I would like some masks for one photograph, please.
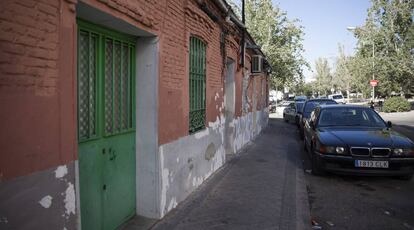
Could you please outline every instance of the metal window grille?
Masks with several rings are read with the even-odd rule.
[[[189,118],[189,132],[193,133],[204,128],[205,127],[206,107],[206,46],[204,42],[199,39],[195,37],[190,37],[190,61],[189,94],[190,105]]]
[[[108,135],[125,131],[133,128],[132,119],[132,106],[133,108],[132,99],[132,80],[131,70],[133,47],[122,41],[110,38],[106,38],[105,43],[105,99],[105,133]]]
[[[134,91],[135,53],[135,39],[104,28],[81,21],[78,21],[79,25],[78,38],[78,135],[79,141],[85,141],[97,138],[103,135],[111,135],[130,131],[134,129]]]
[[[97,60],[98,35],[85,31],[80,31],[78,45],[78,89],[78,135],[80,140],[92,138],[97,135],[96,124],[97,120],[96,97]]]

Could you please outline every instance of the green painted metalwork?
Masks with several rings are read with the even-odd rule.
[[[135,42],[133,38],[93,24],[88,23],[82,20],[78,20],[78,122],[80,194],[82,229],[115,229],[135,214],[135,171],[135,90]]]
[[[189,93],[190,106],[189,115],[189,132],[193,133],[204,128],[205,128],[206,106],[206,44],[201,40],[195,37],[190,37],[190,62]]]

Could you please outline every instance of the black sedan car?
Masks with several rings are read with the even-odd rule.
[[[305,102],[300,111],[298,111],[298,120],[299,126],[298,124],[299,130],[299,134],[301,139],[303,139],[304,131],[304,125],[306,120],[309,119],[311,113],[318,105],[331,104],[337,104],[337,102],[331,99],[310,99]]]
[[[338,173],[347,174],[397,176],[407,180],[411,179],[414,172],[414,143],[408,138],[396,132],[391,129],[391,122],[385,123],[383,119],[373,110],[369,108],[360,106],[336,105],[323,105],[317,107],[312,113],[310,119],[306,121],[305,125],[304,140],[304,147],[310,155],[312,167],[312,173],[316,175],[329,171]]]

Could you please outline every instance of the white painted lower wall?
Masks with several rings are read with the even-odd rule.
[[[174,208],[218,169],[225,164],[226,158],[226,154],[224,146],[225,134],[225,118],[222,116],[214,122],[209,124],[207,128],[192,135],[187,136],[166,144],[159,146],[160,176],[160,212],[161,218]],[[230,124],[233,130],[234,141],[232,146],[235,153],[256,136],[267,125],[268,119],[268,110],[256,111],[256,116],[251,112],[246,115],[233,120]],[[254,130],[253,118],[256,117],[256,130]]]

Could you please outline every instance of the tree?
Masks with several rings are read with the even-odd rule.
[[[315,62],[315,67],[316,75],[315,73],[316,81],[315,89],[316,88],[318,95],[325,95],[329,94],[330,90],[334,87],[333,84],[331,70],[329,66],[329,64],[326,58],[318,58]]]
[[[363,26],[356,28],[355,35],[358,40],[358,50],[353,60],[351,67],[354,74],[355,81],[360,83],[365,82],[366,87],[370,88],[368,84],[370,78],[374,77],[380,81],[379,85],[375,88],[379,95],[390,95],[392,91],[400,92],[402,90],[406,92],[413,92],[414,82],[414,55],[413,50],[414,38],[413,33],[414,1],[406,0],[371,0],[372,5],[368,11],[367,19]]]
[[[346,56],[344,50],[343,46],[339,44],[338,47],[339,56],[337,57],[335,65],[335,71],[333,75],[334,89],[342,91],[346,91],[346,94],[348,98],[351,90],[352,82],[352,78],[350,68],[350,58]]]
[[[303,67],[309,66],[302,55],[304,50],[302,45],[303,37],[303,27],[297,25],[298,20],[289,20],[286,13],[276,6],[273,6],[271,0],[246,0],[246,26],[249,32],[264,53],[272,68],[271,87],[274,88],[278,84],[284,84],[287,82],[297,82],[303,79]]]
[[[313,96],[313,94],[314,92],[312,83],[306,83],[303,85],[302,92],[301,94],[309,97]]]

